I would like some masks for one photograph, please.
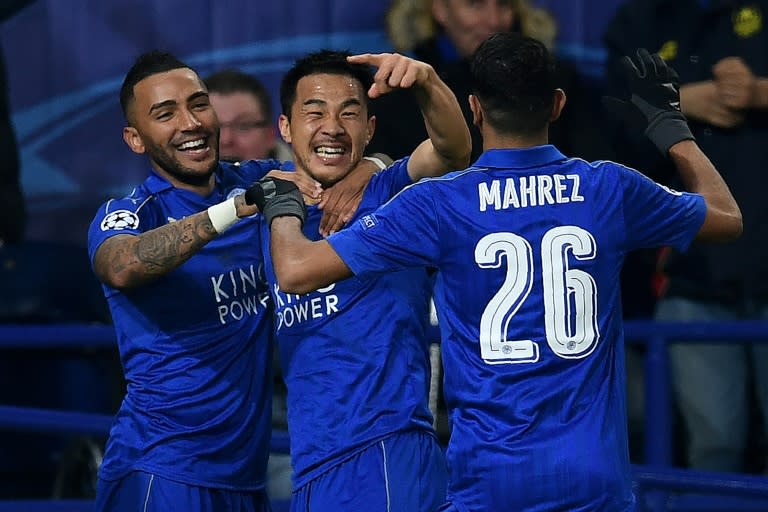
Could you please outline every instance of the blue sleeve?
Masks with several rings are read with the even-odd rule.
[[[330,236],[327,240],[357,277],[380,274],[411,267],[436,266],[440,255],[439,221],[434,201],[429,192],[430,182],[421,182],[407,188],[379,209],[358,219],[353,225]]]
[[[238,173],[245,182],[252,182],[260,180],[270,171],[275,170],[294,171],[295,169],[293,162],[284,162],[274,159],[267,159],[263,160],[246,160],[235,164],[222,162],[221,165],[224,170]]]
[[[646,247],[671,246],[681,251],[685,251],[694,239],[703,224],[706,213],[706,206],[702,195],[675,191],[657,183],[638,172],[622,166],[615,166],[619,173],[619,179],[623,192],[623,202],[627,250]]]
[[[88,251],[89,257],[92,263],[96,251],[103,242],[113,236],[126,234],[131,235],[138,235],[159,225],[154,213],[147,205],[151,202],[151,198],[141,201],[130,198],[115,200],[110,200],[100,206],[89,228],[88,235]]]
[[[365,201],[368,197],[373,198],[381,204],[393,197],[406,187],[412,184],[412,180],[407,171],[408,162],[411,157],[407,157],[396,161],[391,165],[373,175],[365,191]]]

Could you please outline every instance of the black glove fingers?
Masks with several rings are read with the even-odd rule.
[[[675,71],[663,61],[658,54],[651,55],[646,49],[640,48],[636,51],[637,61],[625,56],[620,62],[629,76],[631,96],[627,105],[613,100],[603,102],[609,112],[618,113],[628,126],[639,125],[646,135],[665,156],[668,152],[670,147],[683,140],[694,139],[680,108],[679,89],[679,79]]]
[[[270,182],[274,188],[272,192],[279,194],[284,194],[291,193],[298,190],[298,188],[294,182],[287,180],[278,179],[280,180]]]
[[[680,82],[680,78],[675,69],[665,63],[665,65],[667,72],[667,81],[675,85],[676,88],[679,88]]]
[[[637,79],[643,77],[640,71],[630,57],[625,56],[621,59],[620,63],[623,69],[624,74],[631,83]]]
[[[306,218],[307,213],[302,194],[296,185],[291,181],[270,177],[266,177],[250,187],[246,193],[246,201],[252,200],[259,208],[266,221],[270,226],[273,219],[280,216],[294,216],[300,219],[303,225]]]
[[[637,55],[640,63],[641,68],[643,72],[643,77],[648,77],[655,78],[659,76],[659,71],[656,66],[655,61],[647,50],[643,48],[639,48],[637,51]]]
[[[264,191],[260,182],[256,182],[249,187],[244,194],[244,198],[247,205],[255,205],[261,210],[265,202],[265,198]]]
[[[659,54],[655,53],[651,55],[652,60],[653,58],[654,65],[658,73],[661,80],[665,82],[671,82],[670,68],[661,57]]]

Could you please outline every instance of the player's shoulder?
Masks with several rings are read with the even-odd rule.
[[[245,183],[249,184],[262,178],[269,172],[273,170],[294,170],[292,162],[286,162],[275,159],[264,159],[262,160],[246,160],[235,162],[220,162],[218,171],[220,180],[226,185],[241,185]]]
[[[417,183],[435,187],[454,185],[466,180],[479,178],[480,177],[489,171],[489,169],[481,166],[472,166],[465,169],[457,170],[452,171],[440,176],[428,177],[422,179]]]
[[[147,205],[151,203],[154,198],[155,194],[145,183],[135,187],[127,194],[121,197],[113,197],[108,199],[101,204],[99,210],[105,214],[109,214],[118,210],[126,210],[136,212],[147,207]]]
[[[407,173],[408,164],[411,158],[410,155],[394,161],[389,165],[383,168],[376,171],[371,179],[380,179],[389,177],[401,173]]]
[[[561,163],[562,168],[574,171],[580,171],[588,175],[593,174],[598,177],[608,174],[613,174],[627,172],[639,172],[625,165],[609,160],[599,160],[589,161],[576,157],[569,157]]]
[[[141,217],[145,217],[149,210],[151,210],[154,202],[154,194],[147,189],[143,184],[133,189],[128,195],[117,198],[111,198],[105,201],[100,205],[95,214],[94,221],[100,224],[102,230],[115,229],[135,229],[139,226]]]

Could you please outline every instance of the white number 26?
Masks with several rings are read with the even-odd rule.
[[[589,232],[576,226],[561,226],[549,230],[541,241],[541,264],[545,318],[545,336],[550,349],[557,355],[564,358],[583,358],[593,352],[599,339],[596,308],[597,294],[595,282],[591,275],[581,270],[569,268],[569,256],[582,260],[594,259],[596,252],[595,240]],[[500,268],[506,261],[506,277],[501,287],[485,307],[480,324],[480,344],[481,356],[487,364],[532,363],[539,360],[539,345],[531,340],[508,340],[507,336],[509,324],[532,290],[535,271],[531,246],[527,240],[515,233],[499,232],[484,236],[475,247],[475,261],[482,268]]]

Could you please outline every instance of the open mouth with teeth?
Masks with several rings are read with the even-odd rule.
[[[176,146],[177,150],[182,152],[192,157],[197,157],[206,156],[210,148],[207,137],[197,138],[183,143]]]
[[[346,149],[342,147],[319,146],[314,149],[315,154],[322,159],[324,163],[332,163],[341,159],[346,153]]]

